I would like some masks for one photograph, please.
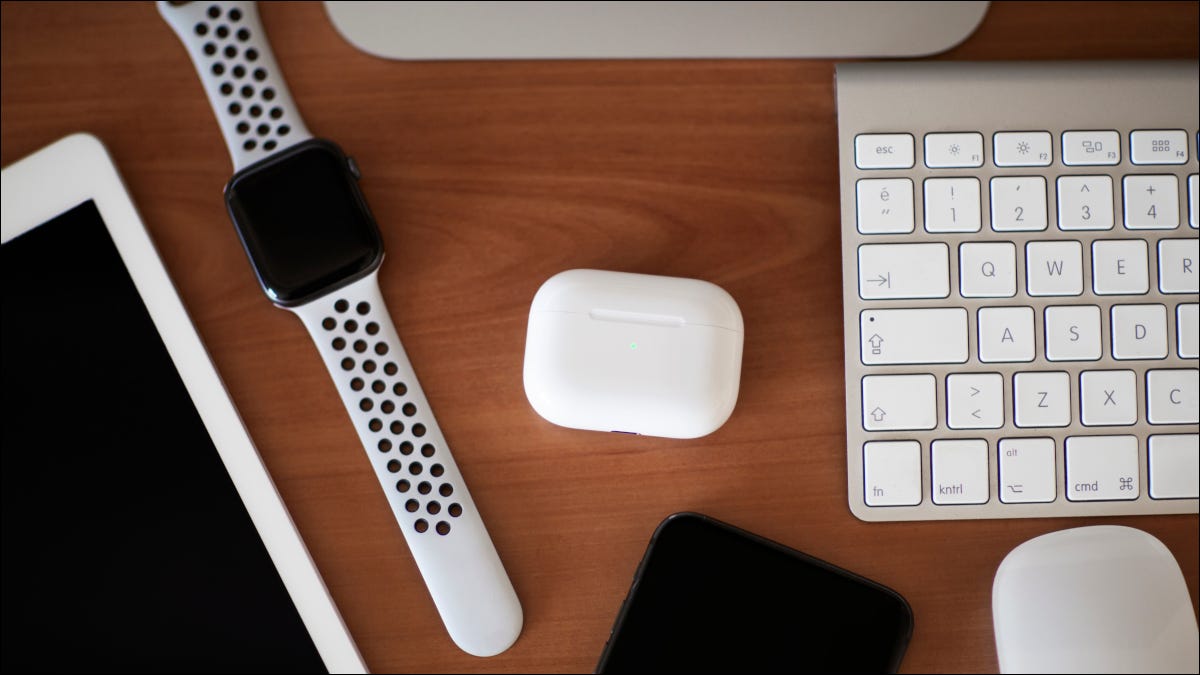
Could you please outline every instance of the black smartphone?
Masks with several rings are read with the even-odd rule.
[[[825,562],[697,513],[679,513],[669,517],[655,530],[596,670],[600,673],[733,672],[896,672],[912,634],[913,618],[909,605],[896,591]]]

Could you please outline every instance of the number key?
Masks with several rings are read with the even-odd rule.
[[[1057,181],[1058,209],[1058,220],[1059,228],[1064,231],[1083,230],[1111,230],[1114,225],[1113,186],[1111,176],[1060,176]]]
[[[1178,179],[1173,175],[1130,175],[1124,177],[1123,183],[1125,207],[1124,213],[1125,227],[1129,229],[1173,229],[1179,227]]]
[[[1032,177],[997,177],[991,179],[992,228],[996,231],[1039,231],[1047,229],[1047,203],[1045,178],[1038,176]]]

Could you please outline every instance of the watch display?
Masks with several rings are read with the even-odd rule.
[[[382,260],[382,242],[379,230],[360,192],[345,155],[330,141],[313,139],[287,149],[276,156],[253,165],[235,175],[224,190],[228,209],[265,292],[276,304],[292,306],[364,275],[377,267]]]

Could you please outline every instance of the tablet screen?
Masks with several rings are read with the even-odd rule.
[[[324,665],[201,420],[93,202],[88,201],[7,243],[0,249],[3,421],[0,447],[3,671],[325,671]]]

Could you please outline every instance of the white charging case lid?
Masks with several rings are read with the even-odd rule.
[[[532,407],[546,420],[565,427],[691,439],[706,435],[720,427],[732,413],[738,395],[743,344],[743,319],[735,300],[719,286],[700,280],[607,271],[579,269],[562,272],[546,281],[535,295],[530,312],[524,366],[524,387]]]

